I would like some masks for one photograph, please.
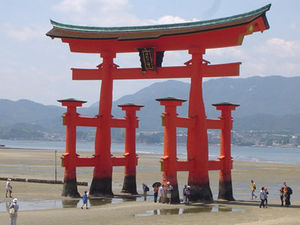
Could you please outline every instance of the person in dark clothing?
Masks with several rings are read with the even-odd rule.
[[[265,201],[265,194],[266,196],[264,189],[264,187],[262,187],[260,192],[260,196],[259,194],[260,198],[261,201],[259,206],[261,209],[261,207],[265,208],[265,203],[264,205]]]
[[[291,194],[293,193],[292,189],[288,186],[287,185],[285,181],[284,183],[284,192],[285,206],[288,207],[291,205],[290,198]]]
[[[268,197],[269,193],[266,187],[264,188],[265,196],[265,207],[269,206],[268,205]]]
[[[143,189],[144,201],[148,200],[147,199],[147,192],[149,191],[149,187],[145,184],[143,182],[142,187]]]
[[[280,191],[280,194],[281,206],[284,206],[284,187],[281,187],[279,191]]]
[[[157,202],[158,194],[158,186],[156,185],[155,184],[153,188],[154,196],[154,202],[156,203]]]

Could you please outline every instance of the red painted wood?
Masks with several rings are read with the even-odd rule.
[[[267,28],[263,25],[262,18],[259,18],[248,24],[242,25],[224,29],[214,30],[204,32],[171,36],[165,36],[155,39],[135,40],[119,41],[115,39],[109,40],[96,40],[80,39],[62,38],[62,41],[69,44],[71,52],[92,53],[97,53],[109,50],[120,53],[129,52],[137,52],[139,48],[154,47],[158,51],[164,51],[185,50],[193,48],[200,45],[207,49],[220,48],[235,46],[238,46],[242,44],[243,37],[257,31],[265,30]],[[253,27],[251,33],[249,27]]]
[[[191,66],[178,66],[176,67],[165,67],[157,68],[155,72],[151,70],[144,72],[139,68],[112,68],[112,77],[114,80],[133,79],[159,79],[182,78],[191,78]],[[199,74],[204,77],[234,76],[239,76],[239,67],[241,63],[227,63],[229,64],[209,65],[203,65],[203,67]],[[86,69],[72,68],[73,80],[102,80],[104,75],[103,69]]]
[[[164,118],[164,151],[162,160],[163,166],[163,181],[162,181],[164,185],[167,185],[167,181],[168,183],[169,181],[172,186],[177,186],[177,160],[177,152],[176,129],[176,115],[177,117],[176,107],[182,105],[182,101],[172,100],[168,100],[156,99],[161,102],[159,103],[164,106],[165,106]]]
[[[138,162],[138,158],[136,154],[136,129],[138,126],[138,120],[136,116],[136,112],[139,111],[142,106],[121,106],[122,108],[126,113],[125,120],[127,121],[127,125],[125,129],[125,151],[124,158],[126,159],[125,168],[124,173],[125,171],[125,177],[135,177],[136,175],[136,167]]]

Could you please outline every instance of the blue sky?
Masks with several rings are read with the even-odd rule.
[[[24,1],[12,0],[1,2],[0,15],[0,38],[1,42],[0,61],[0,98],[13,100],[28,99],[45,104],[56,104],[57,99],[73,97],[88,101],[90,105],[99,99],[99,81],[72,81],[70,67],[95,68],[101,61],[97,54],[84,54],[70,53],[68,46],[57,39],[52,40],[44,34],[51,29],[50,19],[69,24],[100,26],[119,26],[159,24],[212,19],[234,15],[250,11],[271,3],[271,10],[266,14],[271,28],[263,33],[257,33],[245,37],[243,45],[239,47],[213,50],[208,51],[204,58],[214,63],[242,62],[240,77],[280,75],[289,77],[300,75],[300,0],[294,0],[242,0],[214,0],[210,1],[194,0],[101,0],[29,0]],[[158,80],[143,81],[120,81],[114,82],[114,99],[133,93]],[[186,52],[168,52],[163,65],[181,65],[190,58]],[[136,54],[117,55],[116,63],[123,67],[135,67],[140,65]]]

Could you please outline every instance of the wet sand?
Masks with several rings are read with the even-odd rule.
[[[242,224],[246,225],[257,224],[275,225],[280,224],[300,224],[300,166],[287,164],[244,162],[236,161],[232,171],[233,187],[235,202],[217,201],[210,205],[194,204],[188,207],[182,204],[170,205],[155,203],[149,200],[145,202],[141,201],[126,201],[118,203],[93,206],[87,210],[83,210],[76,208],[62,208],[42,210],[22,210],[21,204],[17,224],[31,225],[38,224],[48,225],[53,224],[82,225],[109,224],[169,224]],[[54,151],[46,150],[0,149],[0,177],[48,179],[55,179],[55,164]],[[19,182],[12,182],[13,188],[13,197],[17,197],[20,201],[68,199],[61,198],[62,184],[46,184]],[[140,154],[137,170],[137,176],[138,192],[141,193],[141,184],[145,183],[149,185],[161,179],[159,155]],[[269,200],[269,207],[264,209],[258,207],[258,201],[250,200],[250,179],[255,180],[258,189],[262,186],[268,187],[270,193]],[[292,207],[288,208],[279,206],[279,188],[284,180],[293,188]],[[115,167],[113,175],[113,188],[114,194],[119,194],[123,184],[123,167]],[[77,173],[78,181],[91,182],[93,168],[78,168]],[[209,175],[211,188],[215,199],[217,198],[218,188],[218,171],[211,171]],[[60,155],[64,152],[58,152],[57,157],[58,181],[63,179],[63,169],[60,165]],[[178,177],[180,190],[187,181],[187,172],[179,172]],[[9,224],[9,215],[5,212],[0,212],[0,225]],[[0,202],[5,202],[5,181],[0,181]],[[88,189],[83,185],[78,187],[80,193]],[[91,153],[82,153],[81,156],[87,156]]]

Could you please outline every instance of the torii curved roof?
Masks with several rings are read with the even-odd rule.
[[[71,52],[92,53],[99,53],[108,51],[117,53],[128,52],[137,52],[139,48],[144,48],[148,47],[155,48],[156,51],[165,51],[195,49],[204,49],[220,48],[232,46],[237,46],[242,44],[244,36],[259,31],[263,31],[269,28],[265,13],[269,10],[271,5],[269,4],[259,9],[246,13],[234,16],[212,20],[184,23],[146,26],[116,27],[97,27],[69,25],[51,21],[53,28],[45,35],[55,38],[61,38],[62,41],[69,44]]]
[[[168,24],[159,25],[141,26],[115,27],[103,27],[81,26],[64,24],[51,20],[53,27],[46,35],[55,38],[89,39],[92,40],[109,40],[107,39],[128,40],[155,39],[160,37],[196,33],[227,28],[247,24],[261,17],[262,17],[265,26],[258,29],[262,31],[269,28],[269,26],[265,14],[270,8],[271,4],[270,4],[253,11],[233,16],[211,20],[191,22],[184,23]]]

